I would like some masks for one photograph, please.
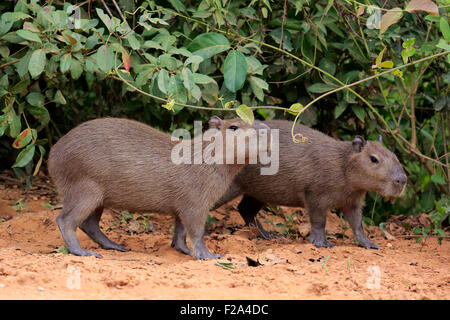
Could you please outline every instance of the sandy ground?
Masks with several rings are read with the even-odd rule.
[[[256,231],[245,226],[236,209],[237,201],[227,204],[211,214],[218,220],[207,228],[210,233],[205,242],[211,251],[225,255],[219,261],[231,263],[234,269],[225,269],[213,261],[197,261],[170,248],[174,219],[165,215],[129,215],[106,210],[101,223],[102,229],[109,238],[132,250],[126,253],[102,250],[82,232],[78,233],[82,247],[99,252],[104,258],[78,257],[56,251],[64,244],[55,222],[60,209],[49,208],[48,203],[57,204],[51,185],[36,187],[28,191],[0,178],[0,299],[450,299],[450,243],[447,238],[439,245],[436,237],[417,244],[415,239],[400,234],[401,226],[388,226],[395,236],[388,241],[375,226],[368,229],[371,239],[381,245],[381,250],[366,250],[355,245],[351,230],[346,230],[346,224],[333,213],[328,216],[327,231],[336,247],[318,249],[307,242],[308,229],[307,214],[298,208],[280,208],[276,214],[265,212],[260,213],[260,219],[267,229],[282,232],[286,227],[286,216],[295,215],[290,226],[291,237],[272,240],[258,238]],[[29,209],[20,209],[12,207],[20,198]]]

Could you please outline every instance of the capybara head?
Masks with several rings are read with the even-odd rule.
[[[365,141],[361,136],[356,136],[352,142],[351,153],[347,160],[345,170],[347,178],[354,188],[360,188],[364,190],[377,192],[387,199],[393,201],[396,197],[400,197],[406,185],[407,179],[406,175],[396,155],[381,145],[381,141]]]
[[[237,163],[239,164],[248,163],[248,160],[256,156],[260,150],[263,151],[270,152],[271,148],[271,143],[270,128],[265,124],[260,121],[256,120],[251,125],[238,118],[223,120],[216,116],[213,116],[209,121],[209,131],[212,135],[219,134],[218,129],[222,137],[224,159],[224,163]],[[266,141],[266,143],[260,143],[260,141]]]

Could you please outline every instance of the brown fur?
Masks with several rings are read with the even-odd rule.
[[[244,198],[240,206],[241,212],[247,222],[252,220],[264,203],[279,205],[304,207],[308,210],[312,226],[311,241],[318,246],[332,246],[325,238],[325,221],[326,211],[330,209],[341,209],[349,222],[361,246],[368,248],[377,248],[378,246],[368,240],[362,228],[362,209],[367,191],[375,191],[388,198],[392,198],[400,196],[406,182],[406,176],[396,156],[377,141],[365,141],[361,138],[357,138],[353,141],[338,141],[310,128],[300,125],[296,125],[295,132],[299,132],[308,138],[308,142],[296,144],[292,141],[291,132],[292,122],[282,120],[264,121],[270,128],[280,128],[280,162],[278,174],[264,176],[259,174],[260,165],[250,165],[239,173],[225,195],[218,201],[214,207],[218,207],[239,195],[243,194]],[[376,164],[371,162],[370,156],[376,157],[379,162]],[[242,212],[249,209],[254,212]]]
[[[137,212],[156,212],[174,214],[186,227],[191,243],[193,254],[197,259],[219,257],[209,253],[203,242],[203,229],[207,213],[211,207],[227,189],[234,177],[244,165],[232,164],[228,165],[184,164],[177,165],[171,162],[171,150],[175,144],[168,135],[139,122],[124,119],[104,118],[86,122],[73,129],[56,143],[50,153],[48,166],[50,174],[64,199],[63,211],[58,217],[57,222],[70,251],[78,255],[99,255],[87,250],[81,249],[75,235],[75,231],[78,226],[105,249],[127,250],[112,242],[99,230],[98,225],[103,208],[112,208]],[[245,129],[251,127],[239,119],[223,120],[219,129],[223,131],[233,125]],[[177,249],[189,254],[189,250],[185,245],[177,243]],[[254,127],[259,128],[257,122]]]

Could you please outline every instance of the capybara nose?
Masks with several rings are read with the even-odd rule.
[[[397,185],[404,186],[406,184],[407,180],[407,179],[406,175],[402,174],[403,175],[400,175],[395,178],[395,182]]]

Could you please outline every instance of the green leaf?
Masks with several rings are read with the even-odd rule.
[[[93,33],[92,35],[88,37],[85,44],[85,48],[87,49],[91,49],[95,47],[98,43],[99,39],[100,39],[98,34],[97,33]]]
[[[178,76],[171,76],[170,79],[168,89],[168,94],[173,96],[176,102],[179,103],[185,104],[187,101],[188,97],[188,93],[186,89],[183,84],[183,80]],[[179,105],[175,104],[174,108],[175,112],[178,112],[183,109],[183,107]]]
[[[31,106],[31,105],[26,107],[26,110],[32,115],[39,119],[40,124],[38,128],[36,129],[39,131],[47,125],[50,120],[50,116],[48,110],[43,106]]]
[[[33,23],[28,22],[24,22],[23,27],[23,29],[28,30],[32,32],[39,33],[40,31],[38,27]]]
[[[173,7],[177,12],[186,12],[186,8],[183,3],[179,0],[169,0],[169,1]]]
[[[18,135],[18,136],[12,144],[13,148],[20,149],[24,147],[29,144],[32,140],[32,132],[30,128],[27,128]]]
[[[13,108],[8,114],[9,134],[10,137],[15,138],[19,135],[21,128],[21,123],[20,118],[15,112]]]
[[[4,88],[5,89],[9,87],[9,83],[8,76],[9,75],[5,74],[0,78],[0,88]]]
[[[46,62],[46,57],[45,53],[43,49],[38,49],[34,51],[33,52],[29,62],[28,69],[32,78],[35,78],[39,76],[44,70]]]
[[[415,49],[413,46],[415,41],[415,38],[411,38],[404,42],[403,41],[402,47],[404,48],[401,52],[401,54],[403,61],[406,64],[408,62],[408,58],[414,55],[416,50]]]
[[[376,60],[376,66],[380,65],[382,61],[386,47],[384,47],[380,52],[377,57]]]
[[[248,71],[247,69],[248,74],[257,74],[262,76],[263,74],[264,69],[267,68],[267,65],[262,65],[258,59],[253,56],[246,56],[246,60],[248,65]]]
[[[50,252],[51,253],[56,253],[65,254],[63,255],[69,254],[69,252],[68,248],[64,245],[61,246],[57,249]]]
[[[30,83],[30,81],[29,80],[25,78],[14,85],[10,90],[11,93],[14,94],[24,94],[28,91],[27,88]]]
[[[240,89],[243,85],[245,81],[247,74],[247,70],[248,66],[244,55],[240,52],[235,50],[230,50],[225,60],[224,65],[224,83],[228,90],[235,92]]]
[[[60,90],[56,90],[58,91],[55,94],[54,99],[53,101],[58,104],[62,104],[64,105],[66,104],[66,100],[64,96]]]
[[[231,262],[223,261],[216,260],[215,264],[220,267],[224,269],[231,270],[232,270],[236,267]]]
[[[186,66],[188,66],[190,64],[199,64],[203,61],[204,61],[203,57],[196,55],[194,55],[190,57],[184,62],[185,67]]]
[[[254,115],[252,109],[247,106],[242,104],[242,105],[239,106],[236,111],[237,115],[245,122],[251,125],[253,124],[254,119]]]
[[[66,53],[68,54],[63,55],[60,60],[60,69],[62,73],[65,73],[70,70],[71,65],[72,61],[72,57],[71,53]]]
[[[438,174],[433,174],[431,177],[431,179],[434,183],[444,185],[446,184],[445,178]]]
[[[190,69],[185,67],[185,68],[182,69],[182,75],[184,87],[189,91],[193,90],[195,83],[193,75]]]
[[[206,75],[197,73],[193,73],[194,81],[196,84],[205,84],[213,82],[215,83],[215,80],[212,78]]]
[[[126,38],[127,39],[129,44],[133,50],[139,50],[140,48],[140,43],[136,38],[134,35],[134,33],[130,33]]]
[[[282,35],[283,36],[283,40],[282,45],[283,49],[288,51],[292,51],[293,49],[291,38],[291,34],[287,29],[283,29],[283,32],[281,31],[282,29],[281,28],[277,28],[269,33],[269,34],[274,40],[277,44],[280,44],[281,40]]]
[[[294,115],[296,115],[305,107],[300,103],[294,103],[296,104],[292,104],[290,108],[289,107],[288,112]]]
[[[252,76],[249,78],[249,82],[253,92],[257,98],[258,100],[263,101],[264,99],[264,94],[263,90],[267,90],[270,88],[269,87],[268,83],[260,78]]]
[[[107,14],[104,13],[102,9],[96,8],[96,10],[97,14],[102,21],[111,33],[112,32],[115,30],[115,24],[114,20],[110,18]]]
[[[378,65],[378,68],[385,68],[389,69],[393,67],[393,61],[387,60],[382,62]]]
[[[307,90],[313,93],[323,93],[334,89],[337,87],[328,84],[322,83],[316,83],[307,88]]]
[[[27,52],[27,54],[22,57],[20,61],[16,65],[18,75],[22,78],[28,73],[28,69],[29,63],[31,56],[32,53],[31,52]]]
[[[42,42],[38,34],[31,31],[22,29],[15,32],[20,36],[20,37],[30,41],[41,43],[43,43]]]
[[[450,41],[450,27],[448,21],[446,17],[441,17],[440,20],[440,28],[442,35],[443,33],[444,38],[446,41]]]
[[[71,64],[70,71],[72,79],[76,80],[77,79],[80,77],[83,72],[82,64],[76,59],[73,59]]]
[[[32,159],[34,155],[35,149],[35,145],[31,144],[33,145],[29,145],[23,150],[19,153],[16,159],[16,161],[12,167],[14,168],[23,167],[27,165]]]
[[[7,12],[3,14],[2,19],[5,19],[5,22],[15,22],[18,20],[23,20],[29,18],[31,18],[31,16],[22,12]]]
[[[169,79],[169,75],[167,71],[168,70],[162,69],[158,72],[157,83],[158,83],[158,87],[161,91],[162,92],[166,94],[168,93]]]
[[[353,111],[358,118],[362,121],[364,121],[365,115],[365,113],[364,108],[358,105],[353,105],[352,108]]]
[[[45,97],[40,93],[36,92],[31,92],[26,98],[27,102],[31,105],[37,107],[41,107],[43,106],[45,101]]]
[[[325,58],[322,58],[319,64],[319,68],[320,68],[332,75],[334,75],[336,71],[336,64],[333,62]]]
[[[343,100],[339,102],[334,111],[334,113],[335,119],[339,118],[346,109],[348,105],[344,100]]]
[[[98,50],[96,54],[96,61],[99,67],[102,71],[106,73],[111,70],[114,66],[114,55],[112,50],[110,46],[102,45]]]
[[[227,50],[230,48],[230,44],[227,38],[221,34],[212,32],[210,33],[205,33],[198,36],[191,42],[187,48],[188,50],[196,55],[203,57],[205,60],[217,54]]]
[[[0,116],[0,137],[3,136],[3,135],[6,130],[8,126],[8,115],[5,114]]]
[[[235,104],[235,101],[229,101],[225,103],[224,108],[227,109],[233,108]]]

